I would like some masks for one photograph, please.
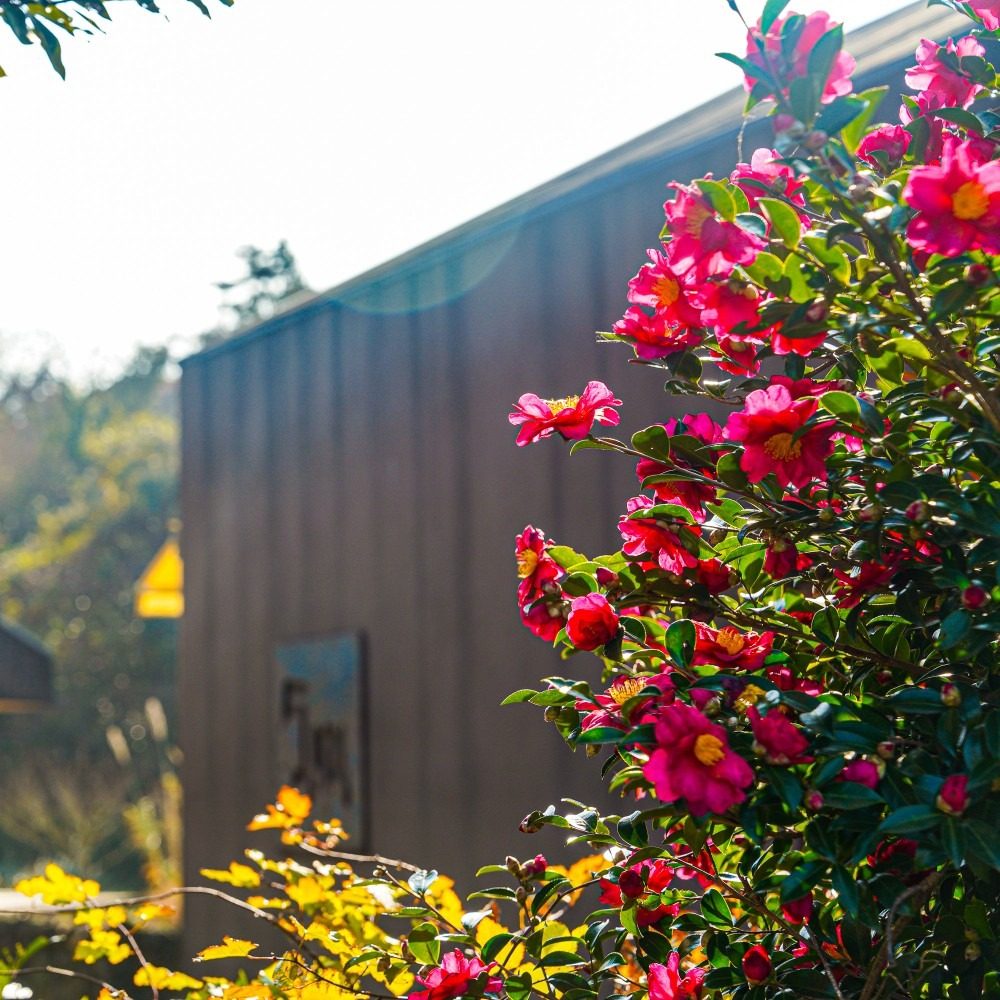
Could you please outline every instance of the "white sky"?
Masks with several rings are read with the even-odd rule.
[[[114,4],[116,18],[104,36],[66,40],[67,82],[55,76],[37,45],[28,50],[0,29],[0,62],[10,75],[0,82],[3,152],[0,162],[0,365],[53,353],[76,378],[107,376],[140,344],[172,342],[176,351],[218,320],[219,295],[212,283],[240,273],[234,249],[252,243],[269,249],[286,237],[310,286],[327,288],[535,186],[740,83],[738,69],[712,57],[717,50],[743,51],[743,31],[723,0],[241,0],[207,20],[182,0],[161,0],[170,20]],[[903,6],[902,0],[799,0],[796,10],[827,9],[851,29]],[[755,19],[763,0],[744,0],[744,12]]]

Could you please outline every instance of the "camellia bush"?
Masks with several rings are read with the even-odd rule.
[[[384,996],[595,999],[601,997],[881,1000],[1000,997],[1000,680],[996,667],[1000,593],[1000,287],[994,265],[1000,246],[997,78],[983,44],[1000,29],[1000,0],[945,4],[970,16],[968,36],[942,44],[920,41],[897,123],[874,124],[885,90],[854,92],[840,28],[821,12],[800,16],[769,0],[742,56],[724,55],[745,73],[748,109],[774,124],[773,148],[757,149],[728,176],[670,184],[660,243],[628,284],[625,315],[601,338],[626,344],[675,397],[691,396],[687,415],[613,439],[621,401],[600,381],[558,400],[523,394],[509,414],[521,446],[559,435],[578,449],[614,450],[636,466],[635,495],[622,501],[617,552],[589,557],[529,526],[517,537],[518,598],[524,625],[561,652],[563,672],[506,699],[539,707],[572,748],[582,748],[625,804],[616,816],[574,801],[529,814],[520,829],[560,828],[586,854],[566,867],[539,856],[482,868],[487,884],[463,905],[449,880],[401,861],[347,854],[338,823],[308,821],[309,799],[290,788],[251,826],[280,829],[291,858],[253,852],[227,870],[203,873],[226,887],[183,890],[225,895],[282,935],[284,950],[228,937],[199,958],[242,957],[248,976],[235,980],[153,967],[144,959],[135,931],[158,915],[153,900],[94,909],[95,886],[53,868],[22,886],[86,928],[76,947],[80,962],[134,963],[129,986],[97,982],[103,1000],[146,992],[224,998]]]

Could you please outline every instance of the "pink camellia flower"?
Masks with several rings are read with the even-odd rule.
[[[527,879],[532,879],[541,877],[547,871],[548,865],[547,859],[541,854],[537,854],[535,858],[525,863],[521,868],[522,876]]]
[[[743,670],[755,670],[760,668],[772,650],[774,635],[770,630],[760,634],[753,632],[743,633],[729,626],[716,630],[702,623],[696,623],[696,642],[692,665],[710,664],[724,668],[737,668]]]
[[[518,592],[519,601],[523,604],[540,594],[545,584],[555,581],[563,575],[563,569],[545,552],[550,544],[546,539],[544,533],[528,525],[515,539],[515,554],[519,579]]]
[[[677,193],[675,199],[665,202],[666,229],[672,237],[667,249],[667,259],[676,274],[685,275],[693,269],[696,280],[703,281],[712,276],[728,276],[736,265],[750,265],[766,245],[763,239],[719,217],[707,199],[695,185],[688,186],[670,183]]]
[[[975,15],[979,17],[987,30],[994,31],[1000,29],[1000,0],[967,0],[968,5]]]
[[[754,747],[755,751],[762,754],[769,763],[782,766],[788,766],[810,762],[815,758],[802,754],[810,746],[807,739],[782,712],[773,709],[762,717],[755,707],[750,707],[747,712],[751,724],[755,742]]]
[[[693,968],[682,977],[680,971],[680,955],[673,951],[668,957],[666,965],[653,962],[649,967],[647,978],[649,1000],[699,1000],[703,995],[703,985],[706,973],[703,969]]]
[[[796,354],[803,357],[807,357],[815,350],[822,346],[826,339],[827,332],[823,331],[807,336],[788,336],[783,333],[783,324],[779,323],[770,328],[770,340],[772,349],[776,355]]]
[[[718,349],[711,349],[713,360],[722,370],[738,376],[748,376],[758,374],[761,366],[757,351],[765,345],[764,339],[756,335],[735,337],[716,332],[716,341]]]
[[[813,909],[813,896],[811,892],[797,899],[782,904],[782,914],[788,922],[797,926],[808,923],[811,918]]]
[[[651,249],[646,251],[651,261],[643,265],[629,283],[628,300],[633,303],[650,307],[670,324],[677,326],[697,327],[701,325],[700,307],[692,301],[692,288],[684,282],[683,277],[674,272],[664,255],[657,250]]]
[[[759,324],[760,295],[752,285],[734,278],[724,280],[707,283],[702,290],[703,307],[701,317],[704,325],[714,327],[716,331],[732,334],[734,329],[742,325],[747,331]]]
[[[627,513],[620,518],[618,526],[624,541],[622,552],[636,558],[647,554],[663,571],[681,574],[686,569],[697,565],[698,557],[687,549],[681,539],[682,533],[692,533],[697,535],[699,529],[693,525],[667,522],[655,517],[632,517],[632,515],[655,506],[653,500],[642,495],[627,500]]]
[[[968,781],[968,776],[963,774],[955,774],[946,778],[940,789],[936,801],[936,805],[939,810],[953,816],[961,816],[968,807],[970,801],[967,789]]]
[[[522,425],[517,437],[517,446],[524,446],[546,438],[557,432],[566,440],[577,440],[587,437],[595,422],[610,426],[619,424],[619,414],[612,408],[623,405],[601,381],[589,381],[582,395],[545,400],[532,393],[522,394],[508,418],[512,425]]]
[[[660,689],[660,695],[652,695],[638,704],[630,713],[630,719],[633,725],[643,721],[645,714],[658,702],[665,704],[672,702],[674,697],[674,685],[667,672],[652,676],[618,676],[604,693],[595,695],[590,700],[580,699],[573,706],[582,714],[581,729],[587,730],[598,726],[616,728],[624,731],[627,727],[622,711],[623,705],[649,687]]]
[[[611,641],[617,635],[619,616],[604,596],[596,593],[591,593],[572,600],[566,626],[568,638],[575,648],[586,651],[593,651]]]
[[[927,39],[922,39],[916,51],[917,65],[906,71],[905,80],[908,87],[921,92],[920,96],[928,108],[968,107],[983,87],[941,58],[942,51],[952,55],[959,60],[967,56],[985,57],[985,49],[977,40],[969,35],[956,42],[949,38],[944,46]]]
[[[657,745],[643,769],[644,776],[653,783],[656,796],[665,803],[673,803],[683,799],[692,815],[721,814],[746,799],[746,794],[743,790],[754,782],[754,773],[749,764],[729,747],[727,731],[714,723],[695,708],[678,702],[659,710],[654,725],[654,734]]]
[[[857,758],[849,763],[838,777],[842,780],[861,784],[871,789],[876,789],[881,778],[879,767],[873,761]]]
[[[903,200],[917,211],[906,231],[907,240],[915,249],[951,257],[978,248],[993,254],[1000,253],[1000,161],[983,159],[980,149],[969,141],[945,142],[939,165],[917,167],[912,170],[903,192]]]
[[[771,978],[773,970],[772,962],[765,948],[758,944],[748,949],[741,961],[743,972],[749,984],[753,986],[761,985]]]
[[[776,19],[764,36],[759,23],[749,30],[747,40],[747,62],[763,70],[770,68],[772,75],[785,85],[794,79],[807,76],[809,57],[818,40],[836,25],[825,12],[817,11],[807,16],[789,53],[782,37],[784,27],[791,14]],[[821,98],[822,103],[829,103],[852,92],[851,76],[856,66],[854,58],[844,51],[840,51],[832,64]],[[749,92],[757,84],[757,79],[748,75],[745,80],[745,87]]]
[[[617,883],[602,878],[600,882],[601,894],[598,901],[608,906],[621,907],[626,899],[639,899],[648,894],[657,894],[669,887],[674,878],[673,868],[665,861],[660,859],[648,859],[632,865],[621,873]],[[637,922],[642,928],[658,924],[665,916],[676,916],[681,908],[676,903],[652,908],[638,907],[636,911]]]
[[[882,125],[867,134],[861,141],[857,150],[857,157],[877,170],[891,171],[901,163],[909,147],[912,136],[902,125]]]
[[[629,307],[621,319],[614,324],[611,332],[631,343],[638,358],[645,360],[652,360],[669,356],[691,347],[698,346],[704,338],[700,330],[672,323],[661,312],[650,315],[638,307]]]
[[[781,487],[793,486],[802,487],[816,480],[825,481],[827,477],[825,460],[833,451],[832,435],[835,421],[824,421],[804,430],[807,421],[816,413],[818,404],[814,397],[793,398],[787,386],[772,383],[768,388],[751,392],[745,399],[745,409],[730,416],[725,429],[727,438],[744,445],[739,464],[751,483],[759,482],[773,471]]]
[[[738,163],[731,175],[731,181],[740,188],[748,199],[750,212],[759,212],[758,198],[763,197],[784,197],[800,208],[805,206],[805,196],[802,190],[804,181],[797,177],[793,169],[785,163],[780,162],[781,156],[775,149],[759,148],[752,155],[750,163]]]
[[[522,605],[520,609],[521,622],[537,637],[548,642],[553,642],[566,623],[566,605],[562,600],[550,601],[543,599],[534,602],[529,605]]]
[[[418,976],[416,981],[426,988],[409,993],[409,1000],[452,1000],[469,992],[471,984],[484,973],[488,973],[497,966],[493,963],[487,966],[477,957],[466,959],[457,947],[453,952],[443,955],[440,964],[422,977]],[[490,976],[484,991],[491,993],[499,993],[502,988],[502,981],[498,978]]]

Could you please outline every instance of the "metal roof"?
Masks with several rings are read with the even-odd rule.
[[[475,218],[346,281],[304,300],[297,296],[290,307],[220,343],[182,360],[182,366],[239,348],[253,340],[270,335],[334,302],[349,303],[379,284],[403,279],[409,274],[459,254],[468,247],[538,217],[604,193],[652,171],[668,171],[671,158],[680,155],[689,156],[701,146],[709,147],[721,141],[731,142],[741,129],[745,92],[738,87]],[[965,30],[968,18],[942,7],[928,7],[924,0],[919,0],[850,34],[845,45],[858,62],[854,77],[861,90],[884,79],[888,68],[913,57],[915,40],[922,37],[945,38]]]
[[[8,621],[0,619],[0,713],[35,711],[53,702],[52,678],[53,664],[50,652],[32,633]]]

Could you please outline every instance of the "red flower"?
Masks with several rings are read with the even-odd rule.
[[[522,425],[517,437],[517,446],[524,446],[548,437],[557,432],[566,440],[577,440],[587,437],[595,421],[604,425],[613,426],[619,424],[619,414],[612,408],[623,405],[601,381],[590,381],[581,396],[571,396],[560,399],[544,400],[536,395],[528,393],[521,396],[509,416],[510,424]]]
[[[908,87],[921,92],[918,99],[922,105],[930,109],[949,107],[968,107],[983,88],[953,64],[968,56],[985,57],[985,49],[972,36],[966,36],[957,42],[948,38],[946,45],[942,46],[928,39],[922,39],[916,51],[917,65],[906,71],[905,80]],[[951,55],[953,59],[941,59],[942,52]]]
[[[850,762],[840,774],[840,780],[861,784],[873,790],[877,788],[881,777],[879,766],[871,761],[859,758]]]
[[[669,887],[675,875],[671,866],[661,859],[650,859],[632,865],[621,873],[617,883],[601,878],[600,883],[601,893],[599,902],[609,906],[621,907],[626,899],[640,899],[648,894],[659,893]],[[669,904],[651,908],[637,907],[636,912],[637,923],[643,928],[658,924],[665,916],[676,916],[680,909],[678,904]]]
[[[782,196],[801,208],[805,206],[805,197],[802,189],[804,183],[787,164],[780,162],[781,156],[776,150],[765,148],[758,148],[752,155],[750,163],[738,163],[731,175],[732,182],[738,186],[748,198],[750,212],[760,212],[758,198]]]
[[[644,776],[653,783],[656,796],[665,803],[673,803],[683,799],[692,815],[699,816],[709,813],[721,814],[746,799],[745,788],[753,783],[754,773],[745,760],[729,748],[727,730],[713,723],[694,707],[678,703],[660,709],[653,728],[657,745],[643,769]]]
[[[784,27],[790,16],[777,18],[764,36],[759,23],[748,31],[746,61],[762,70],[769,70],[776,79],[786,85],[794,79],[807,76],[809,56],[816,44],[835,24],[825,12],[819,11],[806,15],[794,38],[784,38]],[[840,51],[832,64],[821,98],[822,103],[829,103],[838,97],[850,94],[852,87],[850,77],[855,68],[855,60],[846,52]],[[752,91],[759,80],[748,75],[744,83],[748,91]]]
[[[702,317],[703,325],[715,327],[716,332],[731,333],[741,325],[748,330],[758,325],[758,314],[760,303],[760,295],[753,286],[733,278],[722,281],[710,282],[704,286]]]
[[[697,566],[698,558],[685,547],[681,539],[681,532],[698,534],[698,529],[693,525],[665,522],[655,517],[643,516],[631,516],[654,507],[654,503],[649,497],[639,496],[627,500],[627,513],[619,519],[618,529],[625,541],[621,549],[625,554],[634,557],[648,555],[663,571],[681,574],[687,568]]]
[[[621,707],[630,699],[636,696],[645,688],[653,686],[660,689],[661,695],[646,698],[632,710],[630,717],[633,723],[641,720],[643,715],[658,698],[667,703],[673,700],[673,683],[666,672],[653,676],[618,676],[603,694],[594,695],[590,701],[580,700],[575,703],[575,708],[582,713],[581,727],[584,731],[600,725],[625,730],[626,724]]]
[[[699,327],[701,323],[700,308],[691,301],[691,288],[684,283],[684,279],[671,268],[665,256],[655,249],[647,251],[651,263],[644,264],[629,283],[628,300],[633,303],[650,307],[670,324],[676,326]]]
[[[736,629],[728,626],[718,630],[701,623],[696,623],[696,643],[692,665],[710,664],[725,668],[736,668],[744,670],[755,670],[760,668],[772,650],[774,634],[770,631],[759,634],[753,632],[741,633]]]
[[[939,810],[953,816],[961,816],[969,806],[970,801],[967,789],[968,781],[968,776],[963,774],[957,774],[947,777],[941,787],[936,800],[936,805]]]
[[[766,716],[761,716],[755,707],[749,707],[747,714],[750,719],[755,740],[755,750],[763,754],[768,763],[784,766],[811,762],[814,758],[803,754],[804,750],[808,749],[809,742],[784,714],[776,710],[770,710]]]
[[[452,1000],[469,992],[471,984],[484,973],[489,973],[495,966],[494,962],[488,966],[475,956],[467,960],[457,947],[453,952],[443,955],[439,966],[416,980],[426,988],[409,994],[409,1000]],[[502,981],[495,977],[489,977],[485,987],[485,992],[498,993],[502,990]]]
[[[765,983],[772,975],[773,967],[767,952],[762,945],[754,945],[744,954],[741,963],[744,974],[749,984],[755,986]]]
[[[518,588],[518,600],[523,604],[538,596],[545,584],[555,581],[563,575],[563,569],[545,552],[550,544],[546,539],[544,533],[529,525],[515,539],[515,554],[520,582]]]
[[[900,125],[883,125],[868,133],[861,141],[857,150],[858,157],[873,168],[887,172],[893,170],[901,163],[910,144],[911,134]]]
[[[662,358],[700,344],[703,339],[702,333],[688,327],[671,323],[662,313],[648,314],[638,307],[629,307],[620,321],[614,324],[612,332],[631,343],[638,358],[649,360]]]
[[[713,595],[719,594],[733,586],[736,582],[733,570],[718,560],[714,559],[699,561],[695,571],[695,577],[696,581],[706,587],[709,593]]]
[[[675,951],[668,956],[667,964],[652,963],[649,967],[647,978],[649,1000],[698,1000],[703,996],[703,984],[706,973],[702,969],[694,968],[681,978],[680,970],[680,955]]]
[[[822,346],[826,339],[827,332],[823,331],[809,336],[787,336],[782,333],[783,325],[779,323],[771,328],[771,347],[776,355],[796,354],[803,357],[808,357],[813,351]]]
[[[788,539],[774,539],[766,552],[762,570],[776,580],[784,579],[811,566],[813,561],[809,556],[798,552],[796,544]]]
[[[825,481],[827,477],[825,460],[832,452],[833,421],[822,422],[804,430],[806,423],[816,412],[818,405],[813,397],[804,396],[795,400],[785,385],[771,384],[768,388],[751,392],[745,399],[745,409],[730,415],[725,430],[728,439],[744,444],[740,465],[751,483],[759,482],[773,471],[781,487],[793,486],[802,487],[816,480]]]
[[[969,141],[945,142],[940,165],[915,167],[911,172],[903,193],[903,200],[917,211],[909,224],[906,235],[910,245],[919,250],[951,257],[977,248],[993,254],[1000,253],[1000,161],[984,161],[978,148]]]
[[[761,367],[757,349],[764,347],[764,340],[757,335],[736,337],[716,332],[717,349],[710,349],[714,361],[723,371],[740,376],[750,376],[758,373]]]
[[[872,868],[880,871],[899,876],[909,874],[912,870],[918,845],[916,841],[906,838],[900,838],[891,842],[883,840],[879,842],[873,854],[867,855],[867,861]]]
[[[887,557],[886,562],[866,561],[861,564],[857,571],[849,574],[841,570],[834,570],[834,575],[839,584],[835,590],[836,603],[842,608],[854,608],[867,594],[880,590],[885,590],[899,568],[900,557],[896,555]]]
[[[617,635],[619,616],[603,595],[592,593],[577,598],[572,601],[566,625],[568,638],[575,648],[587,651],[593,651],[611,641]]]
[[[565,603],[561,601],[551,602],[544,599],[535,602],[528,606],[521,606],[520,611],[521,621],[534,635],[548,642],[553,642],[566,623]]]
[[[811,918],[813,907],[813,897],[811,891],[805,895],[795,900],[782,904],[782,914],[789,923],[796,925],[808,923]]]
[[[695,185],[687,186],[673,183],[668,186],[676,190],[677,196],[664,204],[666,219],[665,229],[673,236],[667,248],[667,259],[676,274],[685,274],[692,269],[697,280],[702,281],[713,275],[726,276],[732,272],[734,265],[750,265],[766,245],[762,239],[719,217],[707,199]]]

